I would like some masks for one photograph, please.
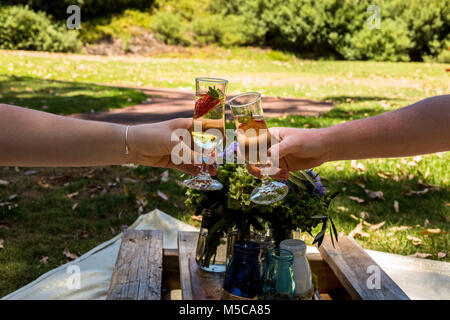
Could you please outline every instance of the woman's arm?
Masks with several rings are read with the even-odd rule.
[[[42,167],[118,165],[128,163],[136,163],[150,166],[169,167],[195,174],[199,169],[189,163],[176,166],[170,161],[170,154],[175,142],[171,142],[171,134],[176,129],[188,129],[191,125],[193,119],[176,119],[158,123],[133,126],[129,126],[128,137],[129,155],[126,154],[126,126],[124,125],[93,121],[81,120],[28,109],[9,105],[0,104],[0,166],[38,166]]]

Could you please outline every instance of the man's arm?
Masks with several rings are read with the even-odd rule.
[[[359,159],[409,156],[450,150],[450,95],[444,95],[425,99],[406,107],[377,116],[343,123],[328,128],[316,129],[281,128],[270,128],[271,132],[278,131],[280,142],[272,146],[269,152],[274,153],[277,149],[280,159],[280,170],[272,177],[283,180],[289,176],[289,171],[312,168],[328,161]],[[260,176],[259,170],[252,167],[248,168],[255,176]]]
[[[450,150],[450,94],[426,99],[409,106],[377,116],[344,123],[324,129],[326,137],[326,144],[325,161],[408,156]]]

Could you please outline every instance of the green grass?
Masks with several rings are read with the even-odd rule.
[[[270,126],[286,126],[316,128],[374,115],[395,109],[426,97],[450,92],[450,78],[443,64],[324,61],[299,60],[292,56],[259,49],[222,49],[209,47],[201,49],[189,49],[181,53],[168,53],[163,56],[139,59],[95,57],[71,55],[25,54],[10,52],[0,52],[0,101],[41,109],[45,102],[51,112],[66,114],[76,110],[106,110],[113,107],[111,101],[116,101],[115,108],[133,104],[143,98],[138,91],[106,88],[96,84],[101,83],[131,86],[153,86],[173,88],[193,89],[194,77],[202,75],[222,77],[230,79],[230,93],[258,90],[265,95],[332,101],[335,105],[335,109],[318,117],[286,116],[267,120]],[[19,194],[12,202],[19,206],[11,211],[0,211],[0,239],[4,239],[4,249],[0,249],[0,296],[19,288],[43,273],[67,261],[62,252],[66,248],[79,255],[113,236],[110,226],[118,233],[120,225],[132,223],[138,215],[135,198],[124,195],[123,183],[149,200],[144,213],[156,207],[189,223],[194,223],[183,204],[183,189],[177,185],[178,174],[171,171],[171,180],[165,184],[158,178],[163,170],[144,168],[107,167],[98,169],[94,177],[87,178],[91,169],[40,169],[36,175],[24,176],[25,169],[0,169],[0,179],[10,181],[9,185],[0,188],[0,202],[7,200],[11,194]],[[315,169],[324,178],[330,192],[341,191],[329,210],[340,232],[347,234],[359,223],[350,216],[360,217],[360,211],[370,215],[364,220],[371,224],[387,222],[379,231],[370,231],[368,226],[363,226],[370,238],[357,238],[364,248],[408,255],[417,252],[432,254],[431,259],[436,259],[439,252],[448,253],[442,261],[448,261],[450,209],[449,171],[450,153],[423,156],[416,166],[411,165],[412,158],[357,161],[367,168],[361,172],[352,168],[350,160],[328,163]],[[371,200],[361,186],[369,190],[383,192],[384,200]],[[403,192],[423,190],[431,185],[433,190],[423,195],[405,196]],[[420,234],[426,229],[440,229],[448,233],[435,235]],[[163,201],[156,195],[157,189],[171,197],[169,202]],[[422,239],[422,245],[415,246],[406,236],[413,236]],[[393,232],[388,229],[395,226],[409,226],[408,230]],[[347,196],[356,196],[366,200],[362,205],[351,200]],[[107,182],[115,182],[117,176],[121,182],[109,188]],[[393,202],[398,200],[400,209],[398,213],[394,210]],[[81,193],[72,199],[66,195],[77,191]],[[47,264],[38,261],[46,256],[50,257]],[[48,188],[40,187],[39,181],[50,184]],[[77,201],[78,207],[71,210]]]
[[[137,104],[146,99],[148,97],[139,90],[123,88],[118,88],[85,83],[49,80],[44,80],[37,78],[25,76],[12,76],[10,77],[0,74],[0,102],[9,104],[18,105],[48,112],[64,115],[76,113],[82,113],[98,111],[105,111]]]
[[[149,203],[142,208],[144,213],[157,207],[186,222],[188,216],[183,216],[184,192],[175,182],[180,173],[171,171],[168,182],[161,182],[161,173],[165,170],[143,167],[131,168],[117,167],[56,169],[38,168],[36,174],[28,176],[23,175],[30,168],[0,168],[0,178],[9,181],[9,186],[0,187],[0,203],[15,193],[18,197],[10,202],[19,205],[11,210],[0,206],[0,239],[4,239],[3,247],[0,251],[0,297],[27,284],[45,272],[69,261],[63,252],[66,248],[71,252],[79,256],[101,243],[113,237],[121,231],[121,226],[133,224],[139,214],[139,206],[136,201],[136,192],[146,198]],[[157,194],[158,189],[169,197],[169,201],[162,200]],[[128,197],[124,191],[124,184],[131,190]],[[48,257],[48,263],[39,262],[43,257]],[[71,198],[67,196],[76,192],[80,193]]]

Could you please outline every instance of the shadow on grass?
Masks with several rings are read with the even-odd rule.
[[[31,77],[21,77],[0,75],[0,103],[11,104],[62,115],[100,111],[106,111],[110,109],[121,108],[140,103],[148,97],[139,90],[133,89],[112,87],[86,83],[49,80]]]

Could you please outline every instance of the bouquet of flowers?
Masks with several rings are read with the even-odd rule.
[[[218,168],[217,180],[225,186],[219,191],[201,191],[189,188],[186,192],[187,198],[185,204],[198,215],[202,214],[203,210],[207,209],[209,213],[207,221],[208,235],[206,241],[204,262],[207,263],[224,236],[233,229],[238,231],[237,241],[250,240],[251,230],[262,231],[269,229],[277,247],[282,240],[287,239],[292,231],[299,230],[311,235],[314,228],[322,224],[321,231],[314,237],[314,243],[321,245],[326,231],[329,226],[333,242],[333,235],[337,242],[337,233],[334,223],[327,213],[330,202],[336,194],[328,195],[325,188],[322,184],[319,176],[311,170],[291,172],[289,180],[283,181],[289,188],[289,193],[284,199],[269,205],[260,205],[253,203],[250,199],[250,195],[253,189],[259,185],[259,181],[247,171],[246,166],[233,163],[226,163]],[[227,152],[236,152],[238,143],[234,143],[221,155],[225,158]]]

